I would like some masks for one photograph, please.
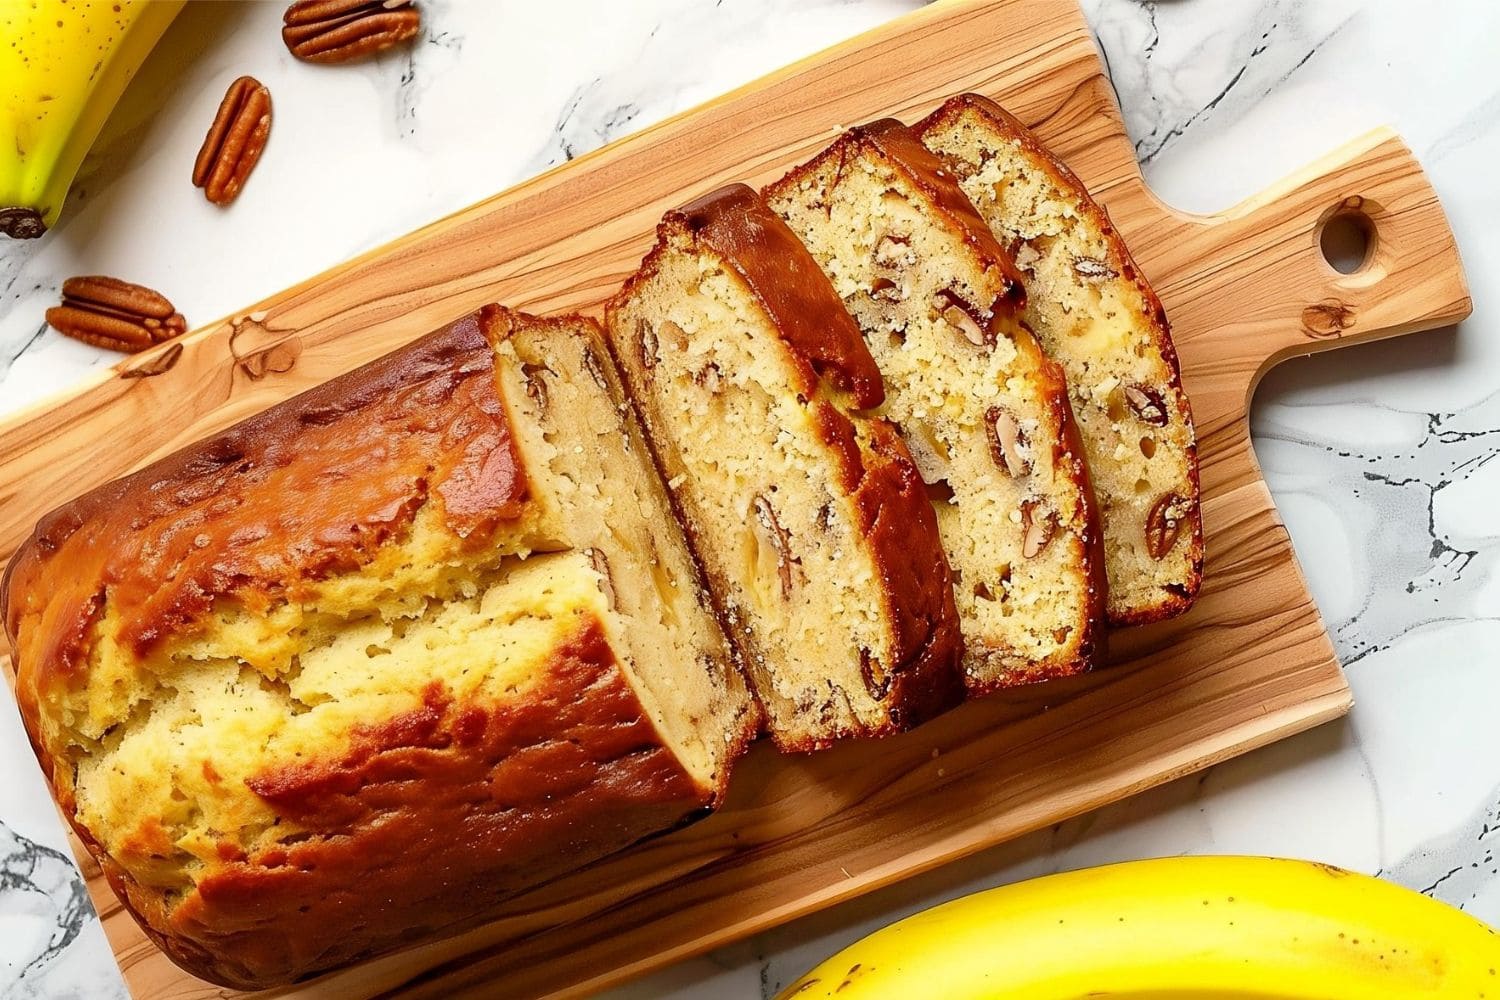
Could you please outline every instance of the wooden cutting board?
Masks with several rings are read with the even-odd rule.
[[[494,921],[454,938],[269,995],[325,998],[574,995],[602,988],[1104,804],[1344,714],[1351,696],[1251,451],[1246,409],[1256,381],[1274,364],[1297,355],[1456,323],[1471,308],[1454,240],[1433,192],[1403,142],[1388,131],[1369,134],[1234,210],[1205,218],[1172,211],[1145,187],[1091,35],[1074,0],[942,1],[506,192],[280,294],[0,425],[0,555],[7,556],[43,511],[197,438],[382,354],[481,304],[496,300],[535,311],[597,307],[636,265],[663,210],[728,180],[768,181],[828,143],[841,126],[891,114],[913,122],[951,95],[970,89],[998,99],[1039,132],[1105,203],[1168,309],[1199,431],[1208,558],[1202,598],[1185,618],[1115,635],[1112,668],[966,706],[904,737],[791,759],[759,746],[736,774],[729,805],[716,816],[513,901]],[[84,856],[90,888],[130,988],[139,999],[227,996],[179,971],[146,940]],[[1339,274],[1320,253],[1321,227],[1338,215],[1355,216],[1374,236],[1362,269]]]

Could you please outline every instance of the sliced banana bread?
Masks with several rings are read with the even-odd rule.
[[[963,693],[958,671],[959,637],[949,571],[921,479],[895,429],[866,412],[883,400],[879,372],[840,300],[798,240],[749,187],[735,184],[667,215],[659,227],[657,244],[605,312],[611,348],[639,407],[659,461],[762,704],[772,737],[785,750],[810,750],[847,736],[879,735],[907,728],[953,704]]]
[[[492,307],[78,500],[44,519],[10,565],[0,599],[16,659],[18,705],[54,794],[129,911],[172,958],[197,976],[239,988],[266,988],[410,943],[478,916],[497,900],[697,815],[720,799],[733,763],[759,724],[635,426],[603,367],[599,332],[589,322],[540,322]]]
[[[1047,351],[1065,370],[1089,460],[1103,527],[1109,588],[1108,617],[1116,625],[1166,619],[1187,609],[1196,597],[1202,577],[1203,549],[1195,439],[1188,399],[1181,387],[1177,359],[1163,309],[1104,211],[1067,167],[1049,153],[1020,121],[983,96],[963,95],[948,102],[917,128],[924,143],[947,159],[965,191],[1000,241],[1011,250],[1024,276],[1028,293],[1025,317]]]
[[[900,122],[886,120],[849,131],[824,153],[768,188],[765,197],[813,253],[856,318],[888,386],[883,411],[901,427],[931,492],[953,572],[965,643],[965,679],[974,693],[1087,670],[1096,655],[1105,588],[1099,537],[1084,453],[1073,426],[1062,371],[1046,358],[1020,319],[1025,293],[1012,263],[941,163]]]

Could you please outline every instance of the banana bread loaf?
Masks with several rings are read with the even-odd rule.
[[[185,969],[219,984],[253,989],[287,982],[461,926],[504,897],[697,815],[720,799],[733,762],[759,725],[756,712],[700,589],[700,580],[590,321],[539,321],[489,306],[415,344],[88,495],[45,518],[9,567],[0,601],[14,651],[20,711],[56,797],[120,897],[150,936]]]
[[[886,120],[849,131],[826,151],[766,189],[767,199],[818,259],[858,323],[887,384],[884,412],[900,426],[931,492],[953,573],[963,631],[966,683],[974,694],[1089,669],[1098,647],[1105,586],[1098,528],[1085,458],[1071,418],[1062,371],[1044,355],[1020,319],[1025,293],[1013,264],[938,159],[898,121]]]
[[[944,157],[996,237],[1014,253],[1028,290],[1025,320],[1066,374],[1089,461],[1102,521],[1108,581],[1108,618],[1114,624],[1135,624],[1171,617],[1187,609],[1196,597],[1202,577],[1203,548],[1194,429],[1164,311],[1104,211],[1067,167],[1049,153],[1021,122],[985,97],[962,95],[951,100],[917,127],[923,142]]]
[[[778,745],[785,750],[814,750],[840,737],[884,734],[912,726],[954,703],[963,693],[958,671],[959,637],[948,569],[922,482],[899,435],[885,420],[868,415],[884,396],[879,374],[851,318],[818,267],[781,220],[747,186],[734,184],[665,217],[654,249],[606,311],[609,341],[641,412],[660,465],[700,557]]]

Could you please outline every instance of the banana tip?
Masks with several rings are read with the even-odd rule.
[[[41,213],[34,209],[21,207],[0,208],[0,234],[15,239],[33,239],[41,236],[47,229]]]

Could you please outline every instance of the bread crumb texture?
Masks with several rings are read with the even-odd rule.
[[[433,682],[455,701],[493,705],[528,694],[552,652],[594,625],[605,613],[595,578],[588,564],[568,555],[539,557],[485,570],[442,562],[430,516],[419,519],[408,542],[388,547],[362,572],[324,581],[317,595],[255,614],[231,599],[221,599],[198,633],[139,659],[118,642],[116,617],[107,603],[91,650],[88,685],[66,692],[60,702],[60,737],[73,768],[77,820],[142,884],[180,892],[191,885],[195,874],[229,856],[240,857],[309,833],[248,789],[265,775],[345,754],[358,731],[419,711]],[[430,559],[443,571],[423,572]]]
[[[1088,493],[1066,444],[1061,380],[1007,307],[1007,278],[998,262],[977,250],[962,228],[902,169],[867,144],[846,136],[839,146],[767,189],[767,198],[819,260],[858,323],[887,383],[883,412],[901,428],[932,497],[953,574],[965,645],[965,669],[971,690],[980,691],[1086,669],[1092,655],[1096,595]]]
[[[658,249],[609,318],[613,346],[633,385],[681,509],[701,543],[699,549],[774,729],[783,744],[805,746],[889,726],[889,712],[866,676],[873,670],[890,670],[899,655],[891,633],[889,599],[861,528],[866,519],[857,509],[849,489],[865,463],[879,464],[861,426],[823,385],[801,385],[803,368],[743,279],[722,259],[694,248],[682,234]],[[826,428],[836,422],[860,454],[852,462]]]
[[[537,321],[498,309],[434,337],[461,342],[469,394],[441,386],[442,406],[420,393],[387,391],[425,377],[421,349],[399,354],[262,424],[229,465],[187,460],[171,478],[128,480],[86,514],[53,522],[51,541],[30,548],[9,580],[7,623],[17,643],[22,710],[63,806],[170,951],[219,981],[261,985],[387,947],[402,939],[656,831],[715,801],[758,720],[715,620],[592,322]],[[211,551],[194,601],[156,609],[159,628],[142,625],[143,594],[108,557],[134,540],[159,548],[198,519],[246,538],[276,538],[275,579],[220,572],[232,557]],[[286,491],[317,491],[330,472],[319,438],[362,441],[364,461],[338,471],[353,481],[407,481],[381,538],[354,546],[346,536],[363,522],[299,516]],[[372,884],[384,914],[347,932],[296,921]],[[70,579],[89,570],[77,642],[58,642],[49,584]],[[216,910],[249,873],[264,876],[256,906]],[[252,443],[287,429],[287,420],[305,432],[282,449]],[[243,962],[237,967],[209,944],[234,934]],[[424,881],[413,850],[447,871]],[[195,571],[186,555],[160,578]],[[421,844],[381,835],[420,829]],[[402,447],[420,424],[423,448]]]
[[[1012,248],[1028,289],[1025,319],[1049,354],[1064,367],[1087,454],[1103,527],[1111,619],[1119,623],[1149,620],[1186,609],[1201,581],[1202,548],[1194,431],[1164,315],[1101,208],[1091,200],[1082,185],[1003,112],[957,98],[932,118],[922,131],[922,141],[949,160],[964,190],[1001,242]]]

